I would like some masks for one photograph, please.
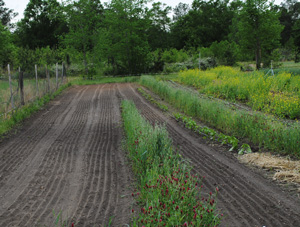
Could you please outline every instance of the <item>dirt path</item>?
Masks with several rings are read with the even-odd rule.
[[[26,122],[21,132],[0,143],[0,226],[53,226],[54,219],[52,212],[62,211],[62,219],[74,222],[79,226],[101,226],[108,225],[109,219],[113,217],[112,226],[121,226],[130,222],[130,208],[132,203],[131,192],[129,188],[133,181],[121,147],[122,134],[120,110],[120,99],[128,99],[133,100],[143,115],[151,122],[165,123],[171,137],[183,156],[190,159],[196,173],[206,177],[204,183],[205,193],[215,190],[216,186],[220,187],[220,194],[218,198],[218,205],[225,216],[222,226],[265,226],[269,227],[278,226],[300,226],[300,200],[288,196],[276,185],[236,161],[233,157],[225,155],[216,149],[207,146],[202,140],[154,107],[136,92],[134,84],[108,84],[91,86],[74,87],[49,105],[47,109],[40,112]]]
[[[97,86],[74,87],[48,106],[49,110],[44,110],[25,123],[23,130],[12,138],[0,143],[0,226],[54,226],[53,210],[57,214],[62,210],[62,220],[67,220],[78,224],[75,226],[101,226],[108,225],[109,219],[113,218],[112,225],[117,226],[129,223],[132,200],[129,187],[132,182],[129,167],[125,165],[126,160],[121,149],[122,131],[121,127],[120,102],[116,93],[116,85],[101,85]]]
[[[300,226],[300,200],[290,197],[285,193],[275,184],[267,180],[260,175],[239,163],[235,158],[224,154],[217,150],[207,146],[199,137],[178,125],[176,121],[164,115],[157,109],[150,104],[136,92],[134,85],[119,85],[118,89],[123,98],[133,100],[145,118],[152,122],[165,123],[171,137],[175,146],[179,147],[180,152],[184,157],[189,159],[194,167],[194,171],[201,176],[205,176],[204,186],[205,192],[214,191],[217,185],[220,189],[220,193],[218,199],[218,205],[224,214],[224,218],[221,226],[249,226],[253,227],[256,226],[260,227],[265,226],[270,227],[287,226]]]

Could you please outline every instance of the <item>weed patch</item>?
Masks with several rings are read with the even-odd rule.
[[[185,114],[191,117],[195,117],[200,120],[228,135],[231,135],[238,138],[244,138],[259,146],[259,148],[265,148],[279,153],[288,154],[300,157],[300,127],[298,122],[290,123],[289,124],[276,120],[277,119],[259,112],[250,113],[245,110],[235,110],[218,101],[205,99],[195,95],[193,92],[183,89],[171,87],[167,82],[154,80],[155,78],[147,76],[142,76],[140,82],[143,86],[147,87],[166,101]]]
[[[157,125],[152,125],[143,118],[141,116],[133,103],[128,101],[123,101],[122,106],[122,115],[124,123],[124,129],[126,133],[126,147],[129,153],[129,157],[132,162],[133,170],[137,177],[138,181],[138,188],[132,195],[137,201],[141,208],[139,212],[132,210],[132,213],[138,213],[133,222],[133,226],[217,226],[220,222],[220,216],[215,212],[216,206],[215,198],[218,192],[218,188],[206,198],[202,197],[200,193],[202,187],[201,182],[198,177],[191,174],[191,167],[184,161],[180,155],[173,150],[171,141],[165,128]]]

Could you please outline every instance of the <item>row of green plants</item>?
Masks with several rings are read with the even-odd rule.
[[[205,126],[203,127],[197,124],[198,123],[191,118],[193,117],[188,117],[183,115],[179,113],[174,113],[173,115],[177,121],[181,121],[184,125],[187,128],[201,135],[204,135],[203,139],[206,139],[208,135],[210,140],[216,140],[219,142],[224,145],[230,145],[231,147],[229,151],[237,150],[240,141],[235,137],[233,136],[226,135],[222,133],[220,133],[213,129],[209,128]],[[238,151],[238,154],[242,155],[243,154],[252,152],[250,145],[246,144],[242,144],[242,145]]]
[[[164,111],[168,111],[168,106],[165,105],[160,103],[160,102],[157,101],[149,94],[143,89],[141,88],[139,88],[137,89],[139,93],[149,101],[155,105],[159,108]]]
[[[258,145],[260,149],[265,148],[269,150],[285,154],[300,156],[300,128],[298,122],[291,123],[287,123],[280,121],[273,117],[259,112],[251,112],[244,110],[234,109],[217,100],[211,100],[195,95],[195,93],[186,89],[172,87],[168,82],[162,81],[157,81],[154,77],[146,76],[141,76],[140,84],[151,90],[180,111],[189,116],[194,117],[217,129],[226,135],[230,135],[238,138],[243,139]]]
[[[125,145],[137,180],[137,188],[132,194],[139,206],[139,210],[132,209],[133,217],[133,221],[132,226],[217,226],[221,220],[221,216],[216,213],[216,197],[219,190],[216,187],[216,192],[210,192],[207,198],[201,197],[202,179],[199,177],[191,174],[191,168],[173,148],[172,143],[165,128],[156,124],[153,125],[148,122],[140,115],[133,102],[126,100],[122,102],[122,114],[126,139]]]
[[[192,117],[188,117],[180,113],[173,113],[173,115],[178,122],[180,122],[179,121],[183,123],[185,127],[203,136],[203,139],[207,139],[207,137],[212,140],[216,140],[222,144],[225,145],[230,145],[231,147],[229,151],[232,151],[237,149],[240,141],[235,137],[233,136],[226,135],[222,133],[220,133],[213,129],[209,128],[205,126],[204,127],[199,125],[196,121],[194,121]],[[136,89],[149,101],[155,105],[159,108],[164,111],[168,111],[168,107],[155,100],[152,96],[143,89],[141,88]],[[238,151],[238,154],[250,153],[252,152],[251,147],[247,144],[242,144],[242,145]]]
[[[253,110],[257,110],[272,114],[282,118],[296,119],[300,119],[300,76],[295,76],[287,72],[281,72],[272,76],[271,74],[267,75],[263,72],[256,71],[251,73],[245,73],[230,67],[218,67],[205,71],[193,70],[183,71],[180,73],[178,79],[180,83],[197,88],[199,92],[219,98],[235,101],[239,101],[245,103],[250,106]]]
[[[53,99],[62,92],[66,88],[71,86],[71,82],[61,86],[58,90],[51,94],[47,94],[41,98],[39,98],[36,100],[26,105],[21,108],[17,109],[4,118],[5,117],[0,117],[0,137],[2,136],[10,130],[16,125],[32,115],[33,113],[37,111],[51,100]]]

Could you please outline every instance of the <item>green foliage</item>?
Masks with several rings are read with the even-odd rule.
[[[256,68],[260,69],[262,60],[264,57],[270,55],[273,50],[279,46],[280,34],[283,28],[284,27],[280,24],[278,11],[273,6],[273,4],[268,2],[268,0],[246,0],[242,7],[241,11],[238,15],[238,20],[234,21],[237,23],[237,35],[239,39],[239,42],[244,51],[247,52],[255,53],[256,64]]]
[[[177,113],[175,113],[174,116],[177,121],[181,121],[184,123],[185,127],[203,136],[204,135],[206,135],[202,138],[206,138],[206,136],[209,136],[210,139],[219,141],[220,142],[223,144],[227,144],[231,145],[230,151],[237,149],[239,141],[236,137],[232,136],[224,135],[223,133],[219,133],[214,130],[207,127],[203,127],[197,124],[191,117],[187,117],[181,114]],[[243,144],[242,149],[244,146]]]
[[[235,42],[233,42],[231,43],[226,40],[225,41],[217,42],[212,43],[212,44],[209,49],[213,54],[214,58],[216,58],[218,62],[218,64],[223,65],[231,66],[235,65],[235,64],[239,58],[239,48]]]
[[[2,25],[8,27],[13,27],[12,23],[11,25],[11,20],[19,14],[16,13],[12,11],[14,10],[6,8],[5,5],[4,1],[2,0],[0,0],[0,20]]]
[[[299,92],[300,88],[300,78],[297,76],[293,76],[289,73],[283,72],[279,73],[274,76],[265,76],[265,72],[257,72],[250,74],[239,71],[229,67],[220,67],[204,72],[193,70],[183,72],[179,74],[179,81],[184,84],[197,88],[202,93],[214,96],[214,97],[243,102],[247,104],[255,110],[260,110],[284,118],[289,118],[291,119],[300,118],[300,96]]]
[[[26,7],[24,13],[24,17],[17,25],[16,35],[18,44],[23,47],[32,49],[45,47],[49,46],[52,48],[57,47],[59,42],[59,37],[63,34],[68,31],[66,22],[61,4],[56,1],[58,0],[30,0]]]
[[[238,154],[240,155],[252,153],[252,151],[249,145],[247,144],[243,144],[239,150]]]
[[[165,105],[164,105],[157,101],[153,98],[152,99],[151,95],[147,93],[144,89],[140,88],[136,89],[138,90],[140,94],[141,94],[149,101],[155,105],[159,108],[164,111],[168,111],[168,107]]]
[[[9,29],[5,28],[0,22],[0,63],[1,67],[3,67],[7,64],[14,59],[15,55],[16,48],[14,44],[13,43],[13,39],[11,33],[7,30]]]
[[[129,157],[132,163],[132,167],[138,181],[138,192],[132,193],[141,207],[141,212],[138,212],[138,217],[134,217],[132,226],[148,226],[153,225],[180,226],[192,223],[196,226],[217,226],[220,222],[220,218],[215,212],[216,207],[215,200],[212,191],[207,199],[200,200],[201,196],[200,193],[201,185],[196,176],[191,174],[191,167],[182,160],[181,156],[173,151],[172,144],[165,127],[154,125],[154,127],[141,116],[132,102],[126,101],[122,101],[122,114],[126,136],[126,147],[129,153]],[[216,195],[219,189],[216,188]],[[133,209],[132,213],[137,213]]]
[[[157,49],[162,49],[169,48],[171,45],[170,40],[171,38],[170,33],[168,30],[171,20],[168,16],[171,10],[171,7],[164,4],[160,2],[154,2],[153,4],[152,2],[152,7],[149,11],[145,11],[145,17],[147,17],[149,21],[150,19],[149,26],[146,30],[146,34],[150,49],[154,51]]]
[[[146,15],[145,2],[141,0],[129,1],[112,0],[107,6],[103,26],[99,31],[98,46],[97,48],[101,56],[107,59],[107,63],[112,65],[114,74],[139,74],[146,71],[150,57],[149,52],[150,48],[147,40],[146,31],[151,22]]]
[[[79,58],[83,59],[85,70],[85,75],[90,76],[89,69],[89,59],[88,55],[95,50],[97,43],[97,38],[98,30],[103,19],[103,7],[99,0],[78,0],[80,1],[69,2],[65,9],[68,14],[68,18],[69,32],[63,37],[63,42],[70,51],[75,55],[80,55]]]
[[[231,23],[234,13],[229,7],[229,1],[217,0],[211,0],[207,1],[201,0],[195,0],[192,5],[192,9],[178,18],[171,28],[172,35],[173,37],[174,47],[180,49],[184,47],[192,48],[197,48],[201,46],[206,47],[210,46],[214,42],[219,42],[225,39],[230,32],[229,27]]]
[[[101,77],[97,78],[96,76],[93,80],[84,80],[81,78],[79,78],[72,80],[72,84],[79,85],[91,85],[96,84],[113,83],[127,83],[138,82],[140,78],[141,77],[133,76],[131,77]]]
[[[262,148],[266,148],[276,152],[291,154],[296,156],[300,156],[299,144],[300,132],[299,124],[297,122],[289,124],[276,120],[276,118],[257,112],[252,113],[244,110],[239,110],[233,109],[222,102],[195,95],[195,93],[185,89],[171,87],[168,82],[157,81],[153,78],[148,76],[142,76],[140,83],[144,86],[150,89],[172,105],[189,116],[194,117],[218,129],[224,133],[241,138],[246,138],[253,143],[258,145]]]

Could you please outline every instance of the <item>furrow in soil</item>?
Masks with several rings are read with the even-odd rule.
[[[131,85],[119,85],[119,89],[124,98],[133,100],[143,116],[151,122],[157,122],[161,124],[165,124],[168,131],[174,142],[174,146],[179,148],[180,152],[185,158],[189,159],[194,168],[195,173],[197,173],[201,176],[207,176],[203,182],[205,189],[203,193],[214,191],[217,186],[221,189],[218,198],[218,205],[225,216],[222,223],[223,226],[292,226],[299,225],[300,221],[297,216],[297,211],[296,213],[288,202],[292,203],[294,208],[299,210],[299,204],[286,196],[280,190],[275,184],[271,185],[264,179],[240,164],[237,161],[219,153],[214,149],[205,145],[197,136],[178,125],[176,121],[164,115],[140,96]]]

